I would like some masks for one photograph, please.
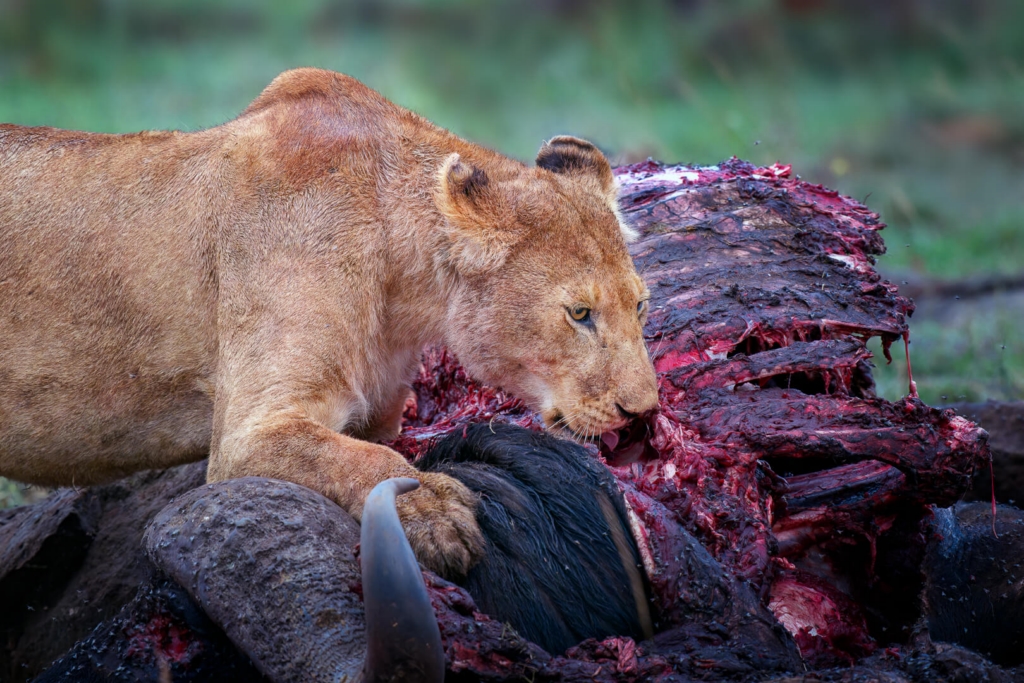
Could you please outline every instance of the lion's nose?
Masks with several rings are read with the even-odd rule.
[[[619,412],[620,416],[626,419],[632,419],[636,417],[637,413],[629,411],[623,407],[620,403],[616,402],[615,406]]]
[[[635,418],[638,416],[652,411],[658,407],[658,395],[656,389],[649,395],[645,395],[632,401],[624,400],[616,401],[615,406],[620,416],[628,420]]]
[[[659,397],[657,381],[652,371],[648,381],[643,382],[640,387],[636,387],[625,395],[620,395],[616,403],[616,407],[622,417],[629,419],[656,410],[659,404]]]

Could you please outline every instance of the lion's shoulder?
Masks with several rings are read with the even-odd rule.
[[[389,104],[385,98],[356,79],[344,74],[322,69],[306,67],[289,70],[276,77],[242,113],[241,118],[281,105],[291,105],[317,101],[332,101],[338,103],[373,105],[379,106]]]

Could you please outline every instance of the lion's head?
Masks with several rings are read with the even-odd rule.
[[[442,166],[434,199],[446,220],[448,232],[447,262],[459,275],[458,293],[450,303],[447,342],[476,379],[507,389],[541,412],[546,423],[587,439],[621,426],[631,417],[657,407],[657,380],[641,333],[647,314],[649,291],[637,273],[626,246],[632,235],[617,212],[615,180],[609,162],[594,145],[574,137],[554,137],[539,150],[535,169],[519,165],[494,169],[478,167],[453,153]]]

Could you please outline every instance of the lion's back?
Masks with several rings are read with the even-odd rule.
[[[212,402],[207,389],[215,348],[215,283],[211,278],[215,256],[210,233],[211,207],[203,196],[203,183],[188,184],[210,165],[208,157],[180,144],[179,133],[144,133],[121,136],[3,125],[0,129],[0,298],[5,303],[0,309],[0,474],[47,484],[108,478],[141,468],[126,461],[141,453],[168,450],[173,461],[201,457],[209,438]],[[103,455],[103,466],[91,470],[85,459]]]

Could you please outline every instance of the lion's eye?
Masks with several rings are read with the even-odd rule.
[[[647,304],[647,300],[643,300],[637,303],[637,312],[638,316],[642,315],[644,311]]]
[[[568,308],[571,318],[577,322],[586,323],[590,321],[591,309],[578,304]]]

